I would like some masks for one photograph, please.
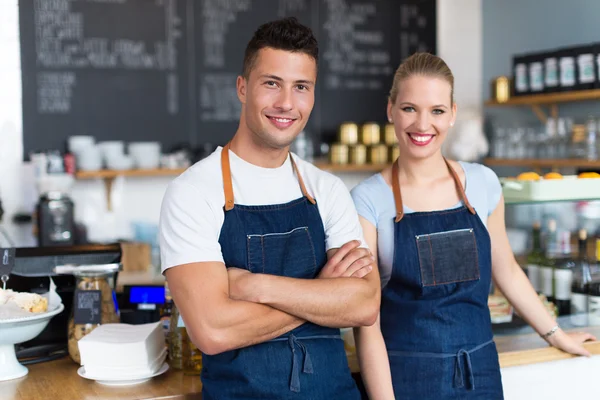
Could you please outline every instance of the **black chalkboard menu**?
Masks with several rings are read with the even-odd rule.
[[[178,145],[197,147],[207,142],[217,146],[226,143],[237,130],[240,108],[235,89],[237,75],[241,72],[244,49],[255,29],[262,23],[284,16],[294,16],[313,29],[319,41],[320,60],[316,102],[307,130],[316,140],[333,141],[338,125],[344,121],[367,122],[385,122],[385,106],[394,71],[401,60],[416,51],[436,51],[436,17],[435,0],[80,0],[20,0],[20,21],[23,87],[23,120],[25,157],[34,150],[65,149],[68,136],[84,134],[95,136],[97,140],[160,141],[166,151]]]

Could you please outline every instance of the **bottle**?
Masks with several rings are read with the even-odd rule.
[[[521,55],[513,57],[513,73],[514,77],[513,84],[514,85],[513,92],[515,96],[524,95],[529,93],[529,85],[528,62],[528,57]]]
[[[594,57],[595,59],[595,49],[593,45],[579,47],[573,50],[577,56],[577,90],[584,90],[593,89],[595,86],[597,78],[596,67]]]
[[[175,303],[173,303],[172,306],[169,328],[168,349],[169,359],[169,363],[172,368],[177,369],[183,369],[182,346],[182,336],[181,338],[182,330],[178,326],[178,322],[180,318],[180,314],[178,309]]]
[[[550,219],[548,222],[548,230],[546,234],[546,238],[545,253],[540,265],[541,289],[543,295],[545,295],[548,301],[553,301],[553,272],[555,263],[555,259],[558,253],[556,225],[556,220]]]
[[[543,55],[539,54],[534,54],[536,55],[531,55],[528,63],[529,81],[529,88],[531,93],[534,94],[540,93],[544,91],[544,59]]]
[[[160,322],[163,328],[163,331],[165,336],[165,340],[168,347],[169,343],[170,323],[172,313],[173,305],[173,300],[168,286],[168,282],[165,281],[164,287],[165,293],[165,299],[163,304],[160,308]]]
[[[589,286],[592,280],[590,265],[587,255],[587,231],[583,229],[579,231],[579,250],[578,259],[575,266],[573,281],[571,289],[571,311],[572,315],[571,320],[574,325],[579,326],[587,326],[587,314],[589,310]]]
[[[576,72],[576,65],[575,58],[572,51],[569,49],[561,51],[559,61],[559,83],[561,91],[572,91],[576,86],[577,81]]]
[[[530,281],[535,291],[539,293],[541,292],[540,265],[542,262],[544,256],[541,244],[541,231],[539,222],[535,222],[533,225],[532,237],[533,239],[533,247],[531,251],[527,256],[527,273]]]
[[[589,286],[588,306],[589,314],[589,326],[595,326],[600,325],[600,281],[593,279]]]
[[[597,135],[597,124],[596,120],[593,116],[589,116],[586,125],[586,139],[585,144],[586,152],[586,160],[598,160]]]
[[[571,290],[573,278],[573,272],[575,265],[572,257],[570,240],[571,238],[570,232],[564,231],[559,234],[561,251],[555,260],[553,272],[553,294],[554,300],[559,316],[565,315],[569,315],[571,311]]]
[[[188,334],[182,317],[176,305],[174,303],[170,329],[169,354],[171,366],[177,369],[182,369],[185,375],[200,375],[202,368],[202,356],[201,352],[192,341]]]
[[[545,55],[544,64],[544,91],[547,93],[556,92],[559,87],[558,64],[558,58],[556,52],[552,52]]]

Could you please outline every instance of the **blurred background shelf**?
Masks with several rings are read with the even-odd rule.
[[[490,166],[526,167],[529,167],[533,169],[538,168],[555,168],[566,167],[577,168],[600,169],[600,160],[595,160],[591,161],[582,159],[515,159],[493,158],[484,158],[484,164]]]
[[[568,92],[543,94],[519,96],[510,98],[505,102],[498,102],[494,100],[490,100],[486,101],[485,105],[494,107],[507,106],[532,105],[543,104],[553,104],[579,101],[594,100],[600,100],[600,89],[593,89],[591,90],[572,91]]]
[[[382,171],[388,164],[366,164],[362,165],[344,164],[332,164],[327,161],[317,160],[313,164],[319,168],[331,172],[344,172],[348,173],[365,172],[372,172],[374,173]]]
[[[76,179],[113,179],[119,176],[130,177],[146,177],[169,176],[175,176],[180,174],[185,171],[185,168],[180,168],[178,169],[143,169],[121,170],[108,170],[86,171],[77,171],[75,175]]]

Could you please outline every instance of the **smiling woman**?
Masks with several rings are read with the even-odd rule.
[[[377,257],[382,284],[380,321],[373,326],[359,328],[355,333],[361,371],[370,397],[380,399],[406,398],[428,400],[457,399],[503,399],[503,391],[497,352],[492,336],[488,296],[492,279],[516,310],[552,345],[575,354],[587,354],[581,343],[593,336],[570,336],[561,331],[546,311],[513,255],[508,240],[504,223],[504,205],[500,183],[494,172],[484,165],[446,160],[441,151],[442,144],[455,120],[458,106],[453,102],[453,75],[443,60],[431,54],[416,53],[402,63],[396,72],[387,107],[388,118],[394,125],[401,156],[389,167],[355,187],[352,192],[367,243]]]

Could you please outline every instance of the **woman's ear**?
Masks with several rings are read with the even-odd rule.
[[[393,107],[391,100],[388,100],[387,109],[387,115],[388,121],[389,123],[393,123],[392,114],[392,105]]]

